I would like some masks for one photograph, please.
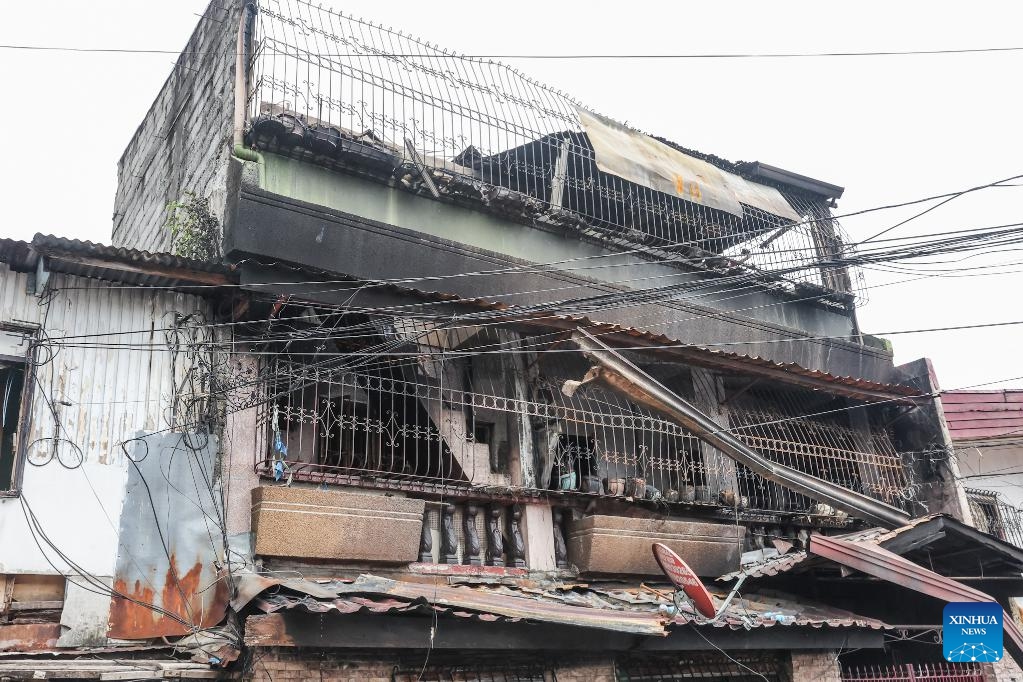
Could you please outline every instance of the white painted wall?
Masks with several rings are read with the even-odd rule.
[[[109,282],[53,274],[49,286],[57,291],[48,301],[26,292],[28,277],[0,265],[0,321],[39,325],[58,351],[49,360],[47,352],[39,353],[31,404],[30,433],[20,435],[29,444],[19,496],[0,498],[0,573],[55,573],[54,569],[40,552],[25,520],[23,503],[30,505],[47,537],[86,571],[100,576],[112,576],[118,547],[117,532],[128,465],[119,443],[141,431],[165,429],[170,413],[172,389],[172,354],[166,350],[163,332],[173,311],[191,313],[203,304],[199,298],[162,290],[124,287]],[[44,394],[57,403],[62,437],[74,441],[83,452],[81,458],[68,442],[60,442],[54,456],[52,436],[58,431]],[[98,348],[93,344],[99,340],[131,346],[122,348]],[[60,572],[69,572],[68,566],[50,554]],[[11,352],[12,335],[4,337],[5,355]],[[131,332],[114,336],[85,336],[112,332]],[[86,342],[91,347],[74,347]]]
[[[973,444],[956,444],[957,457],[959,464],[959,470],[965,487],[990,491],[1000,493],[1005,502],[1023,509],[1023,439],[1013,438],[1000,445],[993,441]]]

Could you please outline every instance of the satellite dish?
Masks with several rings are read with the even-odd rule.
[[[662,543],[653,543],[652,548],[656,560],[662,571],[677,588],[682,590],[691,601],[698,612],[708,619],[715,619],[718,614],[710,594],[699,578],[682,558],[674,551]]]

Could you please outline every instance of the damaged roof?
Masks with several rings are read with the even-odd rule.
[[[915,519],[910,523],[895,529],[873,528],[834,537],[843,541],[879,547],[895,554],[908,554],[944,544],[947,549],[954,542],[957,548],[971,546],[974,554],[983,554],[986,566],[994,575],[994,569],[1001,567],[1010,573],[1018,575],[1023,569],[1023,550],[986,533],[980,531],[948,515],[934,514]],[[745,565],[741,570],[721,576],[718,581],[731,581],[744,574],[748,577],[774,576],[783,573],[804,571],[824,561],[803,550],[798,550]],[[934,559],[941,558],[939,553]]]
[[[313,613],[336,612],[340,614],[364,613],[390,615],[413,613],[435,613],[487,622],[516,622],[523,621],[589,628],[649,636],[667,636],[672,627],[698,623],[691,612],[675,613],[669,586],[660,589],[641,584],[600,583],[595,585],[550,583],[526,585],[502,584],[440,585],[389,579],[370,575],[362,575],[353,581],[333,581],[326,583],[293,580],[275,581],[253,576],[260,584],[277,583],[254,598],[251,604],[264,613],[298,609]],[[890,627],[883,622],[841,610],[782,596],[745,594],[729,606],[723,617],[712,625],[717,628],[744,629],[783,626],[812,627],[853,627],[880,630]],[[719,592],[715,596],[720,602],[725,596]]]

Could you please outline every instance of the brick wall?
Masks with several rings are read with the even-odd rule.
[[[156,251],[168,251],[171,237],[165,228],[167,203],[180,199],[187,189],[210,199],[215,213],[222,219],[233,126],[236,37],[243,0],[212,0],[203,15],[174,68],[118,162],[118,185],[114,204],[113,245]]]
[[[256,652],[249,680],[273,682],[391,682],[395,662],[388,660],[372,660],[364,658],[353,658],[343,652],[317,652],[301,650],[273,649],[264,649]]]
[[[836,651],[811,651],[805,652],[793,651],[791,655],[792,669],[792,682],[841,682],[841,670]]]
[[[407,679],[417,679],[423,662],[421,657],[409,656],[401,660],[396,657],[374,657],[365,653],[354,655],[341,651],[304,649],[264,648],[256,651],[249,675],[246,679],[255,682],[390,682],[396,666],[402,672],[395,679],[401,682]],[[501,667],[515,665],[504,657],[483,659],[470,653],[461,658],[448,652],[441,654],[435,652],[422,677],[424,681],[438,679],[437,671],[441,669],[443,679],[462,679],[460,674],[450,678],[447,663],[472,664],[470,669],[479,669],[481,678],[495,680],[516,679],[512,672],[506,677],[500,674]],[[558,662],[557,671],[557,682],[615,682],[613,661],[608,657],[591,657],[583,660]],[[475,679],[470,672],[464,679]],[[554,679],[548,670],[547,680]]]

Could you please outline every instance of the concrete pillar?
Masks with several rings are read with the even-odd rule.
[[[522,531],[526,546],[526,559],[529,569],[535,571],[552,571],[557,568],[554,544],[553,523],[553,518],[551,506],[546,504],[524,504],[522,508]]]
[[[791,651],[792,674],[791,678],[792,682],[841,682],[841,667],[838,661],[838,651]]]
[[[251,528],[252,491],[260,483],[254,467],[256,461],[267,455],[266,430],[256,422],[260,407],[254,407],[229,412],[226,418],[223,438],[221,475],[225,492],[225,509],[227,533],[230,537],[249,533]],[[238,385],[245,385],[247,381],[255,379],[258,369],[258,360],[253,356],[235,355],[230,361],[232,377],[238,377]],[[231,396],[230,404],[255,404],[258,387],[247,385]]]
[[[694,405],[723,429],[729,429],[729,417],[727,409],[721,402],[725,394],[722,378],[709,370],[693,367],[692,374],[694,389]],[[730,491],[740,495],[734,461],[706,443],[700,443],[706,473],[707,494],[711,500],[717,499],[718,494],[723,491]]]

